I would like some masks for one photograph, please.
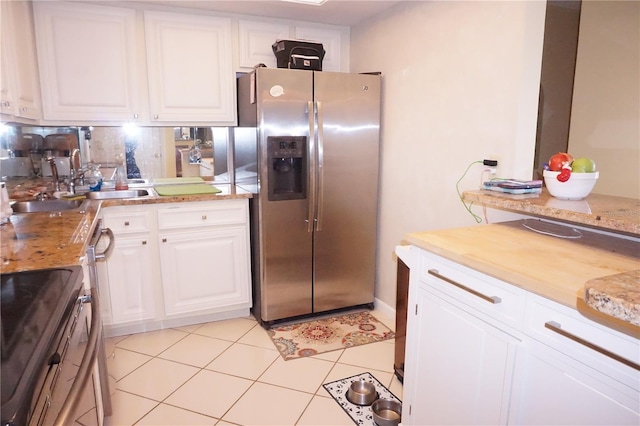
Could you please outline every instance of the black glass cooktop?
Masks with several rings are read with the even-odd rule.
[[[2,424],[22,424],[32,399],[38,377],[47,366],[49,358],[55,350],[57,342],[53,342],[56,333],[65,321],[65,315],[69,315],[82,287],[82,268],[74,267],[21,272],[1,275],[0,310],[1,410]]]

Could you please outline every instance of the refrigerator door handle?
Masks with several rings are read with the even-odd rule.
[[[309,189],[308,209],[307,228],[307,232],[313,232],[315,211],[316,185],[316,171],[315,148],[315,114],[314,103],[310,100],[307,105],[307,110],[309,129],[309,135],[307,147],[308,149],[308,161],[309,175],[308,179]]]
[[[323,122],[322,103],[318,100],[316,103],[317,125],[317,171],[317,175],[316,216],[316,231],[322,231],[323,204],[324,185],[323,152],[324,143],[323,136]]]

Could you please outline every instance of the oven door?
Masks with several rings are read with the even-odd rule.
[[[96,400],[96,395],[100,395],[100,389],[95,389],[98,371],[96,363],[102,331],[100,313],[97,294],[79,297],[73,313],[63,329],[56,352],[51,358],[43,392],[40,396],[29,425],[68,425],[77,422],[81,424],[102,424],[100,402]]]

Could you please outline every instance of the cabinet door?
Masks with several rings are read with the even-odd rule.
[[[123,238],[117,234],[115,241],[115,248],[107,262],[108,284],[111,306],[111,315],[113,324],[151,319],[155,317],[152,265],[152,251],[148,236],[132,237]]]
[[[414,289],[409,309],[407,336],[408,346],[406,352],[403,424],[411,425],[450,424],[455,425],[506,424],[513,369],[519,340],[481,320],[460,307],[426,290],[424,285],[420,285]]]
[[[36,39],[42,90],[44,120],[82,120],[101,121],[112,120],[127,121],[137,119],[139,112],[137,50],[135,10],[122,8],[99,6],[77,3],[33,2],[36,30]]]
[[[240,20],[238,24],[239,26],[239,63],[240,67],[252,69],[256,64],[263,63],[268,67],[277,68],[277,62],[271,46],[279,39],[289,39],[289,26],[284,24],[244,20]]]
[[[31,2],[21,1],[14,2],[1,2],[1,16],[2,42],[0,59],[2,68],[0,72],[1,84],[0,93],[1,97],[0,110],[3,114],[10,114],[15,117],[29,119],[41,119],[40,90],[37,68],[33,21],[31,7]]]
[[[232,65],[231,20],[224,18],[144,11],[151,118],[151,122],[201,122],[234,125],[236,121],[235,102],[235,76]]]
[[[166,234],[160,235],[160,250],[162,279],[166,314],[171,315],[204,311],[228,310],[228,308],[248,308],[251,302],[247,236],[246,227],[230,227],[197,232]]]
[[[518,373],[514,382],[514,396],[512,400],[509,423],[521,425],[640,425],[640,402],[638,393],[628,388],[597,370],[580,363],[568,356],[537,342],[531,342],[518,360],[516,369]]]

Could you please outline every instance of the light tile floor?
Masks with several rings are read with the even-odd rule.
[[[254,318],[248,317],[113,338],[110,343],[116,346],[108,362],[109,373],[115,381],[115,390],[112,389],[114,414],[105,421],[107,426],[147,425],[151,426],[170,425],[354,425],[350,418],[323,388],[322,384],[368,371],[402,400],[402,386],[393,373],[394,341],[390,340],[327,353],[307,358],[284,361],[265,331]],[[396,323],[378,311],[374,311],[373,315],[393,330]]]

